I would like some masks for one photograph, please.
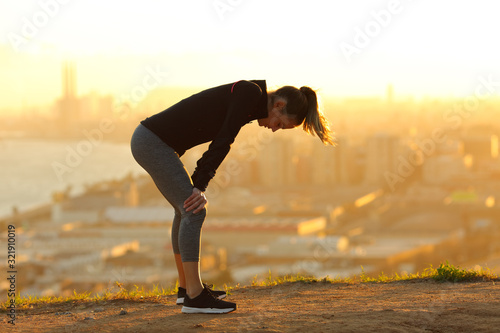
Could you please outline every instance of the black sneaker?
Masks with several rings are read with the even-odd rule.
[[[217,298],[211,293],[206,286],[199,295],[192,300],[187,294],[185,295],[184,304],[182,309],[182,313],[198,313],[219,314],[228,313],[236,310],[236,304],[231,302],[223,301]]]
[[[208,285],[204,283],[204,287],[208,289],[216,298],[221,299],[225,298],[227,295],[225,291],[213,290],[212,291],[213,285]],[[178,291],[176,304],[179,305],[183,305],[185,296],[186,294],[186,289],[181,287],[178,287]]]

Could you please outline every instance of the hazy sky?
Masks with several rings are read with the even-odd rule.
[[[477,84],[477,75],[492,75],[500,82],[500,48],[498,44],[500,1],[490,0],[412,0],[357,1],[235,0],[144,0],[140,1],[96,0],[0,0],[0,111],[49,103],[61,94],[61,61],[72,58],[77,64],[79,95],[94,91],[105,94],[127,94],[143,84],[152,71],[160,74],[155,81],[147,80],[148,85],[187,86],[208,87],[241,79],[265,78],[272,87],[284,84],[309,85],[328,95],[384,95],[387,84],[393,84],[396,96],[416,95],[470,95]]]

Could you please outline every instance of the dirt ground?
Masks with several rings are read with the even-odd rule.
[[[233,290],[227,299],[237,303],[238,311],[221,315],[193,314],[181,314],[181,306],[175,305],[175,295],[149,300],[129,301],[117,300],[99,303],[83,302],[77,304],[47,305],[27,310],[18,309],[15,327],[7,323],[7,315],[3,313],[4,318],[0,332],[29,332],[216,332],[406,332],[500,332],[500,282],[456,283],[443,283],[418,280],[412,281],[385,283],[333,284],[321,282],[311,283],[289,283],[272,287],[247,287]]]

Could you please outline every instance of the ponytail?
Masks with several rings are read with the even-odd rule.
[[[307,109],[304,120],[303,125],[303,130],[312,135],[316,134],[319,138],[325,145],[328,144],[335,146],[334,138],[333,137],[327,120],[321,111],[319,110],[317,96],[314,90],[306,86],[304,86],[299,89],[305,96],[307,100]]]

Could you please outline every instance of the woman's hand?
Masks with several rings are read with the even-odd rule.
[[[206,206],[208,202],[205,196],[204,192],[200,191],[198,188],[194,187],[191,196],[185,200],[184,205],[186,212],[188,212],[194,209],[194,214],[195,214],[201,211]]]

